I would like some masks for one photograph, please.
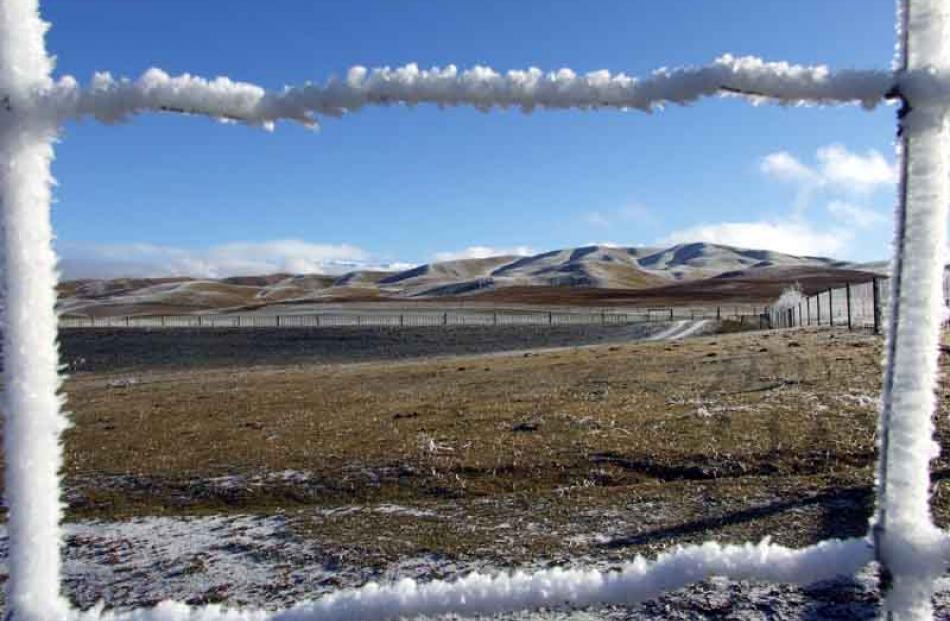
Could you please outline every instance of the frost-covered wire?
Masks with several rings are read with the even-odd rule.
[[[29,106],[35,90],[49,88],[52,63],[45,53],[43,41],[46,25],[39,18],[35,1],[17,0],[0,2],[0,108],[0,210],[2,214],[5,305],[3,333],[5,495],[9,544],[9,579],[5,585],[7,610],[15,610],[18,621],[44,621],[63,617],[68,607],[60,592],[60,523],[61,515],[59,471],[63,460],[59,437],[67,424],[60,407],[55,305],[56,277],[50,217],[52,143],[58,126],[39,115],[32,114]]]
[[[854,103],[870,109],[886,98],[902,98],[909,106],[902,120],[907,189],[893,299],[901,311],[893,313],[884,414],[886,443],[878,518],[877,554],[894,577],[885,606],[896,619],[929,619],[933,578],[946,568],[947,538],[933,526],[929,508],[929,461],[936,453],[931,415],[934,409],[948,189],[946,108],[950,95],[950,3],[942,0],[915,0],[904,9],[902,63],[895,71],[841,71],[725,56],[706,66],[659,70],[642,79],[602,71],[579,75],[566,68],[549,74],[536,69],[500,73],[488,68],[352,68],[344,79],[268,92],[261,87],[224,78],[172,77],[154,68],[135,81],[98,73],[86,88],[68,76],[53,83],[42,40],[46,27],[37,14],[37,0],[3,0],[0,6],[0,173],[5,301],[4,350],[5,477],[10,547],[6,605],[20,621],[70,618],[159,620],[210,619],[378,619],[445,612],[482,613],[562,604],[633,603],[712,575],[800,583],[853,572],[871,559],[871,546],[863,539],[824,543],[798,552],[770,544],[725,546],[714,544],[682,549],[649,562],[639,558],[616,572],[555,569],[534,574],[474,575],[455,582],[403,583],[344,591],[274,614],[166,604],[151,610],[126,613],[70,612],[59,591],[61,433],[66,425],[58,394],[55,301],[55,261],[49,217],[51,144],[61,121],[89,117],[112,123],[145,112],[178,112],[269,126],[282,119],[313,125],[320,117],[345,115],[370,105],[405,104],[468,105],[476,108],[631,109],[649,112],[666,104],[685,104],[707,96],[733,96],[788,105]]]
[[[938,350],[943,312],[943,277],[945,261],[946,228],[950,190],[948,164],[947,101],[939,89],[926,87],[925,79],[900,90],[904,105],[900,122],[902,179],[897,218],[890,316],[882,396],[880,465],[878,476],[878,506],[874,527],[877,555],[894,584],[886,591],[884,607],[889,619],[931,619],[934,581],[947,567],[945,535],[934,526],[931,515],[929,464],[940,451],[933,438],[938,374]],[[915,75],[938,75],[950,67],[950,3],[940,0],[904,0],[900,3],[897,70]]]
[[[238,611],[217,607],[194,608],[176,602],[165,602],[152,609],[123,613],[104,612],[99,609],[73,615],[72,621],[294,621],[383,621],[401,617],[430,616],[448,613],[472,615],[564,606],[581,607],[603,604],[633,604],[714,576],[798,584],[807,584],[837,576],[854,574],[873,558],[871,544],[866,538],[827,541],[808,548],[796,550],[768,543],[736,545],[705,544],[683,548],[661,555],[654,561],[637,558],[616,571],[555,568],[537,572],[490,575],[473,574],[455,581],[436,581],[421,583],[408,578],[388,585],[370,584],[360,588],[344,590],[274,613],[251,610]]]
[[[849,70],[834,72],[823,66],[805,66],[726,55],[705,66],[658,70],[643,79],[602,71],[578,74],[568,68],[549,73],[533,68],[502,73],[481,65],[462,71],[453,66],[420,69],[415,63],[396,68],[351,67],[344,79],[332,79],[322,85],[311,84],[270,92],[259,86],[222,77],[211,80],[189,75],[170,76],[159,69],[149,69],[137,80],[117,79],[106,73],[97,73],[85,89],[72,77],[62,78],[55,86],[39,94],[38,104],[65,118],[93,117],[106,122],[115,122],[137,113],[166,111],[196,114],[268,126],[282,119],[313,125],[320,116],[337,117],[371,105],[431,103],[442,106],[469,105],[481,110],[515,107],[527,112],[536,108],[561,109],[618,108],[649,112],[665,104],[686,104],[708,96],[741,96],[756,102],[769,101],[793,105],[812,103],[856,103],[870,109],[879,103],[893,87],[893,76],[889,71]]]

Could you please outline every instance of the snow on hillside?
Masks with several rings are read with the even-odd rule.
[[[122,290],[116,294],[97,295],[90,299],[77,295],[60,301],[60,312],[65,313],[81,313],[92,307],[106,305],[157,309],[176,308],[195,310],[244,306],[253,301],[258,292],[258,288],[246,285],[237,285],[208,280],[191,280],[179,282],[165,282],[157,284],[149,284],[143,287],[131,290]]]
[[[802,257],[766,250],[754,250],[707,243],[690,243],[676,245],[666,249],[640,255],[639,263],[643,268],[656,273],[663,273],[678,280],[686,280],[702,277],[710,277],[726,272],[754,268],[777,267],[797,267],[801,266],[841,268],[848,267],[848,263],[820,257]]]
[[[664,248],[603,246],[597,245],[555,250],[530,256],[501,256],[430,263],[397,272],[358,270],[339,276],[316,274],[276,275],[222,279],[218,281],[179,279],[119,279],[107,281],[88,280],[65,283],[61,286],[60,310],[64,313],[102,315],[185,312],[259,307],[267,304],[305,301],[434,298],[463,295],[511,287],[549,287],[642,290],[678,282],[688,282],[724,275],[751,275],[759,273],[766,277],[781,268],[854,269],[858,266],[827,258],[794,256],[766,250],[754,250],[707,243],[687,243]]]

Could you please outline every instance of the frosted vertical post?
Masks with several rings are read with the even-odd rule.
[[[60,404],[55,304],[56,275],[50,221],[52,143],[60,120],[90,116],[109,123],[141,112],[180,112],[269,126],[281,118],[315,125],[317,115],[339,116],[368,106],[400,102],[474,106],[482,110],[517,106],[528,112],[538,107],[591,109],[604,106],[651,111],[666,102],[689,103],[701,97],[728,94],[787,103],[860,103],[869,109],[889,93],[901,97],[902,182],[881,416],[882,437],[878,508],[874,528],[875,550],[883,568],[886,615],[892,619],[930,619],[934,579],[945,570],[945,537],[932,523],[929,506],[929,463],[938,451],[932,439],[948,196],[945,103],[950,55],[950,0],[901,0],[901,51],[897,71],[848,71],[831,73],[823,66],[807,67],[725,55],[708,66],[656,72],[643,81],[599,71],[580,76],[567,69],[546,75],[535,69],[500,74],[483,66],[460,73],[453,67],[421,71],[416,65],[371,70],[355,66],[344,80],[269,93],[255,85],[166,74],[154,68],[133,83],[98,74],[88,90],[69,77],[53,85],[36,0],[0,0],[0,258],[6,314],[3,326],[5,486],[8,515],[10,577],[5,587],[7,615],[17,621],[59,621],[71,614],[60,592],[60,436],[66,425]],[[447,612],[495,612],[564,603],[634,602],[712,575],[802,582],[854,571],[869,561],[871,549],[863,538],[794,551],[771,545],[722,546],[707,544],[662,555],[652,564],[638,558],[618,572],[554,570],[492,578],[475,575],[455,582],[418,585],[410,580],[387,586],[346,591],[297,607],[287,618],[385,618]],[[264,619],[268,613],[250,610],[246,616],[216,608],[194,609],[166,603],[153,618]],[[769,310],[777,324],[795,325],[794,305]],[[829,325],[834,325],[833,291],[828,289]],[[817,323],[821,325],[820,293],[815,296]],[[95,608],[86,618],[99,620],[101,611]],[[144,618],[150,613],[131,612],[127,618]]]
[[[46,25],[38,16],[37,0],[3,0],[0,7],[0,205],[2,215],[5,309],[3,332],[5,491],[8,518],[10,578],[6,586],[6,615],[19,621],[50,621],[63,618],[68,608],[60,593],[60,525],[61,512],[59,471],[62,461],[60,435],[66,424],[60,408],[55,306],[55,258],[51,245],[50,203],[52,144],[56,131],[56,121],[38,114],[32,101],[35,90],[49,85],[52,62],[43,49]]]
[[[903,0],[900,6],[899,92],[904,103],[900,115],[901,164],[902,168],[885,375],[882,396],[882,436],[877,517],[874,532],[886,590],[885,615],[890,619],[931,619],[934,579],[942,572],[944,561],[939,555],[941,534],[932,523],[929,498],[929,463],[937,454],[932,417],[936,403],[938,350],[942,311],[942,280],[945,253],[948,186],[946,155],[948,146],[944,104],[915,92],[906,72],[930,68],[947,69],[947,43],[950,6],[942,0]]]

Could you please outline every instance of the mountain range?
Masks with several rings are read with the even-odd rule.
[[[117,315],[168,314],[252,309],[277,304],[327,303],[388,301],[419,302],[482,301],[488,303],[603,304],[633,305],[722,301],[750,302],[769,301],[791,284],[798,283],[807,291],[851,281],[865,281],[887,269],[885,263],[855,264],[822,257],[800,256],[707,243],[686,243],[665,248],[594,246],[560,249],[529,256],[500,256],[429,263],[397,272],[359,270],[336,276],[320,274],[276,274],[209,279],[181,277],[153,278],[92,279],[68,281],[60,285],[60,311],[66,315],[113,316]]]

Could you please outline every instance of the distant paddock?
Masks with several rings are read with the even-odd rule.
[[[157,368],[194,368],[355,362],[473,354],[630,341],[647,338],[671,327],[669,321],[619,325],[558,325],[398,327],[312,327],[292,329],[268,327],[214,328],[76,328],[60,331],[62,359],[69,372],[103,372]]]

